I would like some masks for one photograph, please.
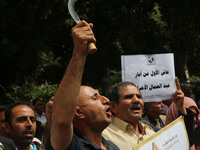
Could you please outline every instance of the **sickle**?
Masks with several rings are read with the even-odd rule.
[[[77,24],[78,23],[81,21],[79,17],[74,8],[76,7],[74,7],[75,5],[75,0],[69,0],[68,3],[68,9],[71,16]]]
[[[75,0],[69,0],[68,3],[68,9],[71,16],[76,23],[79,23],[81,21],[79,17],[74,8],[76,7],[74,7],[75,5]],[[90,42],[89,44],[88,42],[88,47],[89,53],[94,53],[98,50],[97,49],[94,43]]]

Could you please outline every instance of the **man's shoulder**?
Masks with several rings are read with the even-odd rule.
[[[75,133],[74,133],[70,144],[67,149],[68,150],[96,150],[100,149],[100,147],[93,143],[86,137],[79,132],[80,131],[75,131]],[[107,140],[102,137],[102,142],[104,143],[108,150],[119,150],[119,148],[114,144],[110,141]],[[50,139],[49,137],[48,142],[46,146],[46,150],[53,150],[50,140]]]
[[[119,129],[118,125],[117,127],[116,124],[115,125],[112,121],[107,128],[105,128],[103,132],[106,131],[113,130],[114,131],[118,131]]]
[[[119,135],[123,135],[124,129],[123,128],[119,128],[121,127],[114,124],[112,122],[108,127],[103,130],[102,135],[105,139],[110,139],[108,140],[113,139],[119,138],[118,137]]]
[[[97,150],[101,148],[99,146],[95,144],[86,137],[83,135],[80,136],[79,134],[78,137],[76,133],[75,135],[74,133],[73,138],[68,149],[69,150],[75,150],[73,149],[80,150]],[[119,149],[115,144],[108,140],[106,140],[102,135],[102,141],[104,145],[105,145],[108,150],[119,150]]]
[[[116,132],[120,130],[124,132],[125,132],[126,129],[129,123],[125,122],[127,121],[122,120],[117,117],[113,117],[112,120],[111,124],[105,129],[116,131],[114,132]]]
[[[119,149],[115,144],[108,140],[106,140],[103,136],[102,138],[103,140],[102,141],[108,150],[119,150]]]
[[[139,122],[140,126],[142,126],[142,129],[144,133],[147,133],[145,134],[149,136],[149,137],[155,134],[155,133],[154,129],[149,125],[151,124],[144,123],[140,121]]]
[[[159,116],[161,120],[165,123],[166,121],[166,115],[161,115]]]
[[[86,150],[83,145],[80,139],[74,135],[73,136],[69,146],[67,146],[69,147],[65,149],[67,150]],[[51,144],[50,138],[51,134],[48,139],[46,146],[45,144],[45,149],[48,150],[54,150],[54,149]]]

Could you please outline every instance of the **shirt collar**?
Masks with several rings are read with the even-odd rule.
[[[112,123],[124,132],[126,132],[127,126],[130,124],[116,117],[112,117]]]
[[[45,116],[45,113],[43,111],[42,116]],[[39,116],[37,112],[35,112],[36,116]]]

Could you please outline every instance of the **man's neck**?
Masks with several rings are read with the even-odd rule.
[[[100,133],[96,133],[92,132],[94,133],[89,132],[91,133],[86,133],[85,136],[92,141],[92,142],[101,147],[102,145],[102,137]]]
[[[37,116],[38,115],[41,117],[43,113],[44,112],[37,112]]]
[[[22,146],[16,145],[17,149],[18,150],[32,150],[32,146],[31,145],[27,146]]]
[[[132,126],[134,131],[135,131],[135,132],[138,137],[141,132],[139,128],[139,120],[137,119],[133,120],[130,121],[132,122],[127,122],[126,120],[122,120],[128,123]],[[119,119],[120,119],[120,118],[119,117]]]
[[[131,124],[133,127],[133,128],[135,131],[138,137],[140,133],[141,135],[141,132],[139,126],[139,121],[138,121],[136,122],[135,122]]]
[[[103,144],[102,139],[102,134],[97,133],[97,134],[94,133],[90,135],[85,136],[95,144],[102,148],[103,150],[107,150],[106,146]]]
[[[154,118],[158,118],[160,116],[157,114],[148,114],[148,117]]]
[[[132,120],[134,119],[127,121],[129,120],[124,120],[121,118],[117,116],[114,116],[117,118],[129,124],[133,127],[133,129],[139,137],[140,132],[139,125],[139,121],[140,119],[139,118]]]
[[[85,136],[91,141],[95,144],[102,148],[102,149],[106,150],[106,147],[103,145],[102,140],[102,131],[104,130],[93,130],[90,128],[83,128],[85,129],[82,128],[77,130],[79,130],[79,132],[80,132]]]

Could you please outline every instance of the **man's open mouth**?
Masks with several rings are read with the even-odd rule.
[[[109,119],[112,115],[110,108],[109,106],[106,110],[106,113],[108,117]]]

